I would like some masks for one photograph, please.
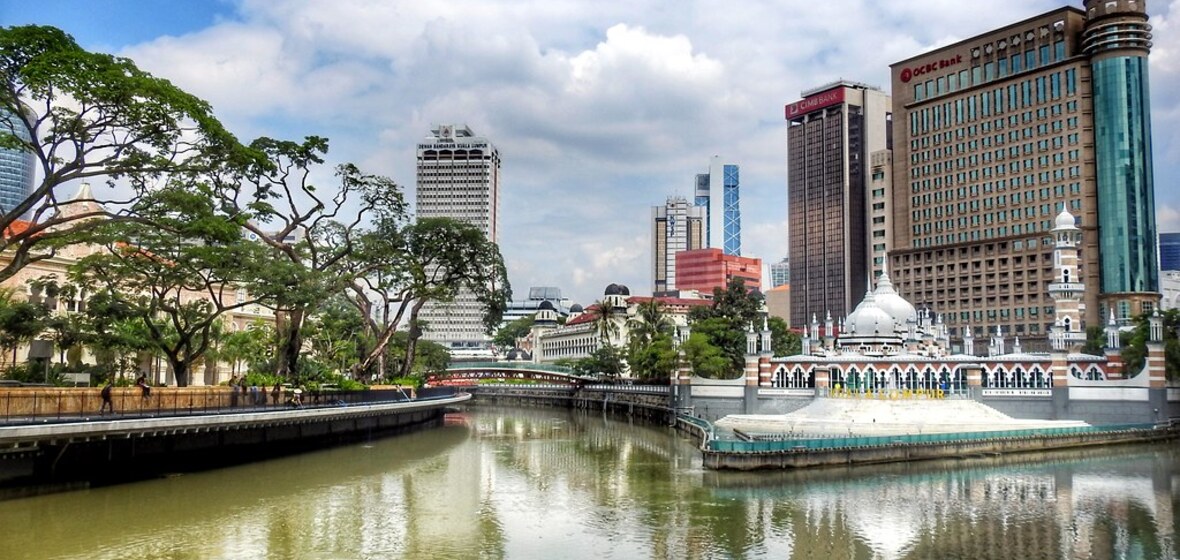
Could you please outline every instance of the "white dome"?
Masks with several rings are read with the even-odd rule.
[[[873,294],[869,293],[853,312],[846,319],[846,325],[850,336],[864,337],[891,336],[895,334],[895,326],[891,315],[877,305]]]
[[[1055,225],[1057,229],[1065,228],[1070,229],[1076,229],[1075,222],[1075,217],[1067,211],[1063,211],[1055,218]]]
[[[895,326],[900,328],[905,326],[909,320],[916,319],[917,312],[915,307],[897,293],[887,273],[883,271],[878,280],[874,296],[876,305],[891,317]]]

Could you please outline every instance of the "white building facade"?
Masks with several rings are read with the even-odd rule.
[[[497,149],[487,138],[476,136],[467,125],[440,124],[417,147],[416,218],[446,217],[456,219],[480,228],[491,242],[497,242],[500,200],[500,157]],[[422,338],[454,348],[477,347],[487,343],[482,322],[483,311],[473,294],[462,290],[451,304],[427,303],[420,316],[427,324]]]

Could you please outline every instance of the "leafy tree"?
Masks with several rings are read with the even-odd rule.
[[[196,157],[203,154],[223,154],[239,147],[236,141],[213,116],[207,103],[137,68],[131,60],[83,50],[68,34],[49,26],[0,27],[0,146],[34,154],[40,181],[20,202],[0,210],[0,250],[10,257],[0,269],[0,280],[7,279],[30,263],[53,257],[54,249],[97,225],[94,217],[122,218],[126,213],[110,214],[101,202],[129,202],[113,200],[61,200],[60,185],[89,178],[124,179],[135,191],[133,198],[144,193],[148,184],[161,175],[191,171],[220,157]],[[30,216],[23,227],[12,227],[24,216]]]
[[[516,341],[529,335],[534,324],[534,316],[528,315],[517,319],[504,325],[497,330],[492,340],[493,344],[499,348],[503,349],[505,348],[510,349],[516,346]]]
[[[222,338],[221,353],[221,358],[231,364],[232,374],[236,375],[243,372],[241,366],[244,361],[249,372],[261,372],[263,368],[257,366],[265,363],[274,350],[274,330],[272,325],[259,319],[244,329],[228,333]]]
[[[0,305],[0,348],[11,354],[11,365],[15,365],[17,361],[17,351],[20,346],[32,340],[43,331],[46,312],[43,306],[24,300],[9,299]]]
[[[1086,341],[1081,353],[1100,356],[1104,354],[1105,346],[1106,342],[1105,329],[1100,326],[1092,325],[1086,328]]]
[[[415,353],[409,377],[423,380],[427,374],[444,371],[450,365],[450,352],[445,346],[431,341],[419,340],[415,347]],[[406,349],[408,345],[409,333],[404,331],[398,331],[392,336],[387,349],[389,356],[387,363],[399,365],[397,370],[392,368],[384,372],[384,377],[393,378],[401,375],[400,365],[405,363]]]
[[[698,332],[692,332],[688,339],[682,345],[685,354],[685,358],[692,367],[695,374],[701,377],[719,379],[732,377],[733,372],[731,360],[727,357],[721,349],[710,342],[710,337],[706,334]]]
[[[371,344],[364,331],[366,321],[342,294],[327,301],[310,321],[306,339],[316,359],[322,363],[331,365],[336,372],[347,372],[353,364],[359,362]]]
[[[636,317],[630,321],[629,336],[627,351],[627,361],[632,375],[638,378],[648,380],[668,380],[676,369],[679,361],[679,353],[672,339],[673,324],[665,314],[661,303],[654,298],[637,304]]]
[[[710,345],[716,348],[727,358],[729,365],[727,376],[739,375],[744,366],[746,347],[746,332],[752,327],[760,329],[762,322],[761,310],[763,306],[763,296],[758,292],[747,290],[741,277],[730,280],[725,290],[715,288],[712,306],[694,308],[688,313],[693,333],[705,336]]]
[[[571,364],[572,369],[580,375],[591,376],[600,376],[608,378],[618,378],[625,369],[624,357],[620,348],[609,345],[603,345],[595,350],[587,357],[576,361]]]
[[[244,239],[241,234],[241,215],[224,214],[225,208],[215,202],[205,185],[173,183],[143,196],[135,204],[136,214],[146,218],[142,221],[111,221],[93,228],[93,241],[106,249],[83,258],[70,269],[73,280],[120,303],[121,311],[139,320],[146,329],[147,338],[167,361],[179,386],[188,386],[193,365],[199,363],[215,342],[223,314],[258,302],[258,298],[239,288],[257,277],[260,265],[264,264],[263,247]]]
[[[321,195],[311,180],[312,171],[322,163],[329,144],[326,138],[311,136],[300,142],[260,138],[251,143],[249,152],[238,158],[227,161],[211,178],[219,202],[234,213],[251,217],[241,225],[269,249],[266,266],[260,269],[249,289],[264,298],[276,309],[277,331],[282,340],[275,364],[277,374],[285,376],[295,375],[303,346],[304,324],[316,311],[322,302],[352,286],[357,278],[369,274],[371,270],[356,266],[358,261],[352,258],[366,237],[371,240],[374,232],[387,233],[406,217],[407,206],[400,188],[389,178],[364,173],[351,163],[335,167],[339,184],[330,198]],[[372,266],[385,266],[392,253]],[[370,250],[368,257],[375,259],[380,255]],[[364,226],[371,221],[376,229]]]
[[[1148,314],[1136,318],[1134,328],[1129,332],[1121,332],[1120,342],[1123,346],[1121,352],[1124,361],[1126,375],[1130,376],[1137,375],[1143,368],[1146,362],[1147,344],[1150,333]],[[1162,313],[1164,332],[1164,343],[1166,375],[1168,380],[1180,380],[1180,341],[1177,337],[1177,329],[1180,329],[1180,310],[1172,309]]]
[[[406,228],[404,236],[405,249],[401,256],[401,269],[404,273],[405,291],[403,309],[408,310],[409,330],[406,357],[402,364],[401,377],[410,375],[413,363],[409,357],[416,355],[415,349],[422,332],[419,314],[426,302],[452,303],[462,289],[471,294],[485,309],[484,322],[486,332],[492,332],[500,322],[511,293],[505,266],[497,245],[487,239],[483,232],[475,226],[449,218],[423,218]]]
[[[769,317],[767,322],[772,336],[772,349],[775,357],[780,357],[796,355],[802,353],[802,344],[801,337],[797,334],[791,331],[784,320],[779,317]]]

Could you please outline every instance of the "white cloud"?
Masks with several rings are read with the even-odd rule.
[[[518,293],[533,285],[557,285],[582,303],[599,297],[605,284],[622,281],[638,293],[650,290],[648,209],[672,194],[688,195],[695,174],[703,171],[714,153],[742,167],[744,253],[774,262],[787,253],[785,229],[786,196],[784,104],[796,100],[800,91],[841,77],[888,87],[888,65],[921,52],[1059,7],[1060,0],[878,2],[869,0],[837,0],[805,4],[765,0],[739,3],[693,2],[646,4],[558,1],[336,2],[243,0],[236,15],[185,36],[163,37],[122,50],[146,68],[211,101],[230,128],[245,138],[263,134],[292,138],[314,133],[332,138],[332,160],[361,162],[367,170],[390,175],[412,193],[415,143],[439,122],[465,122],[497,144],[503,158],[502,244]],[[1175,32],[1179,1],[1151,5],[1155,34],[1152,73],[1156,179],[1161,228],[1176,221],[1180,159],[1180,33]]]

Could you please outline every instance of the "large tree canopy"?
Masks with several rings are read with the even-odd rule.
[[[196,170],[205,163],[220,160],[241,147],[213,116],[208,104],[165,81],[144,72],[128,59],[83,50],[68,34],[49,26],[0,27],[0,146],[33,154],[41,178],[28,196],[14,206],[0,208],[0,251],[8,251],[12,258],[0,271],[0,280],[10,277],[29,263],[51,257],[54,245],[95,224],[91,219],[134,199],[155,181],[173,174]],[[111,184],[123,178],[132,190],[121,201],[98,195],[94,201],[74,199],[59,187],[68,182],[91,179],[104,180]],[[27,227],[13,227],[23,216],[29,216]]]

